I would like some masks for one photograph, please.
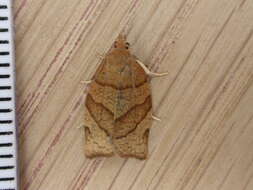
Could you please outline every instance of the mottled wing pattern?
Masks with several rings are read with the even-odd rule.
[[[115,124],[113,136],[113,143],[118,154],[123,157],[135,157],[141,159],[146,158],[148,151],[148,141],[149,129],[152,123],[151,115],[152,103],[150,89],[150,85],[148,77],[144,71],[141,67],[136,61],[132,56],[129,60],[122,59],[128,63],[123,64],[120,74],[122,76],[122,80],[119,83],[119,88],[117,97],[116,101]],[[125,84],[130,82],[132,85]]]
[[[148,150],[148,139],[149,129],[152,123],[151,114],[152,105],[149,80],[143,69],[136,63],[135,58],[129,55],[125,55],[118,52],[115,56],[115,52],[106,56],[104,61],[97,71],[92,82],[86,99],[85,122],[85,132],[86,136],[85,141],[85,148],[86,156],[90,157],[99,156],[107,156],[112,155],[114,151],[123,157],[135,157],[141,159],[146,158]]]
[[[104,59],[97,70],[93,78],[93,82],[90,84],[85,103],[85,111],[84,115],[85,121],[85,155],[88,157],[105,156],[109,156],[113,155],[114,151],[113,152],[113,147],[110,141],[113,128],[113,111],[109,107],[114,106],[108,104],[113,104],[112,95],[109,88],[97,82],[97,81],[102,80],[108,76],[106,76],[107,64],[106,59]]]

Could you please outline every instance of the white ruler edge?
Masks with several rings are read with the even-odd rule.
[[[18,179],[17,144],[17,140],[15,108],[15,61],[14,42],[13,21],[12,4],[13,0],[0,0],[0,190],[18,190]]]

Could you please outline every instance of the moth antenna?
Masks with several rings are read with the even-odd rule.
[[[136,60],[139,65],[143,68],[147,75],[149,75],[151,77],[160,77],[165,76],[169,74],[168,72],[160,73],[155,73],[149,70],[141,61],[137,60]]]
[[[104,59],[105,55],[100,53],[96,52],[96,57],[102,60]]]

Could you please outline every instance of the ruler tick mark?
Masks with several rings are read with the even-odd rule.
[[[11,76],[7,74],[3,74],[1,75],[0,73],[0,78],[9,78]]]
[[[0,170],[13,169],[15,167],[13,166],[0,166]]]
[[[0,97],[0,101],[11,101],[12,98],[10,97]]]
[[[13,145],[12,143],[0,143],[0,147],[9,147]]]
[[[6,28],[0,28],[0,32],[7,32],[10,31]]]
[[[5,5],[0,5],[0,9],[7,9],[7,6]]]
[[[0,90],[4,90],[11,89],[11,86],[0,86]]]
[[[0,67],[9,67],[11,65],[8,63],[0,63]]]
[[[11,54],[8,52],[0,52],[0,56],[3,56]]]
[[[0,40],[0,44],[9,44],[9,41],[7,40]]]
[[[11,112],[13,110],[11,109],[0,109],[0,113],[4,113]]]
[[[3,20],[8,20],[8,17],[6,17],[0,16],[0,20],[5,21]]]
[[[11,181],[15,179],[14,177],[8,177],[4,178],[0,178],[0,181]]]
[[[3,135],[12,135],[14,133],[11,131],[6,131],[4,132],[0,132],[0,136]]]
[[[4,155],[0,155],[0,158],[13,158],[13,155],[11,154],[8,154]]]
[[[7,124],[12,123],[12,120],[0,120],[0,124]]]

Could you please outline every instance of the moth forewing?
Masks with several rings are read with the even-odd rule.
[[[85,153],[87,157],[106,156],[111,156],[115,153],[122,157],[134,157],[140,159],[146,159],[148,152],[148,142],[149,130],[152,124],[152,105],[150,83],[149,77],[146,73],[144,68],[138,62],[135,57],[130,53],[128,44],[124,36],[120,35],[114,43],[114,47],[104,58],[101,64],[97,70],[89,87],[85,105]]]

